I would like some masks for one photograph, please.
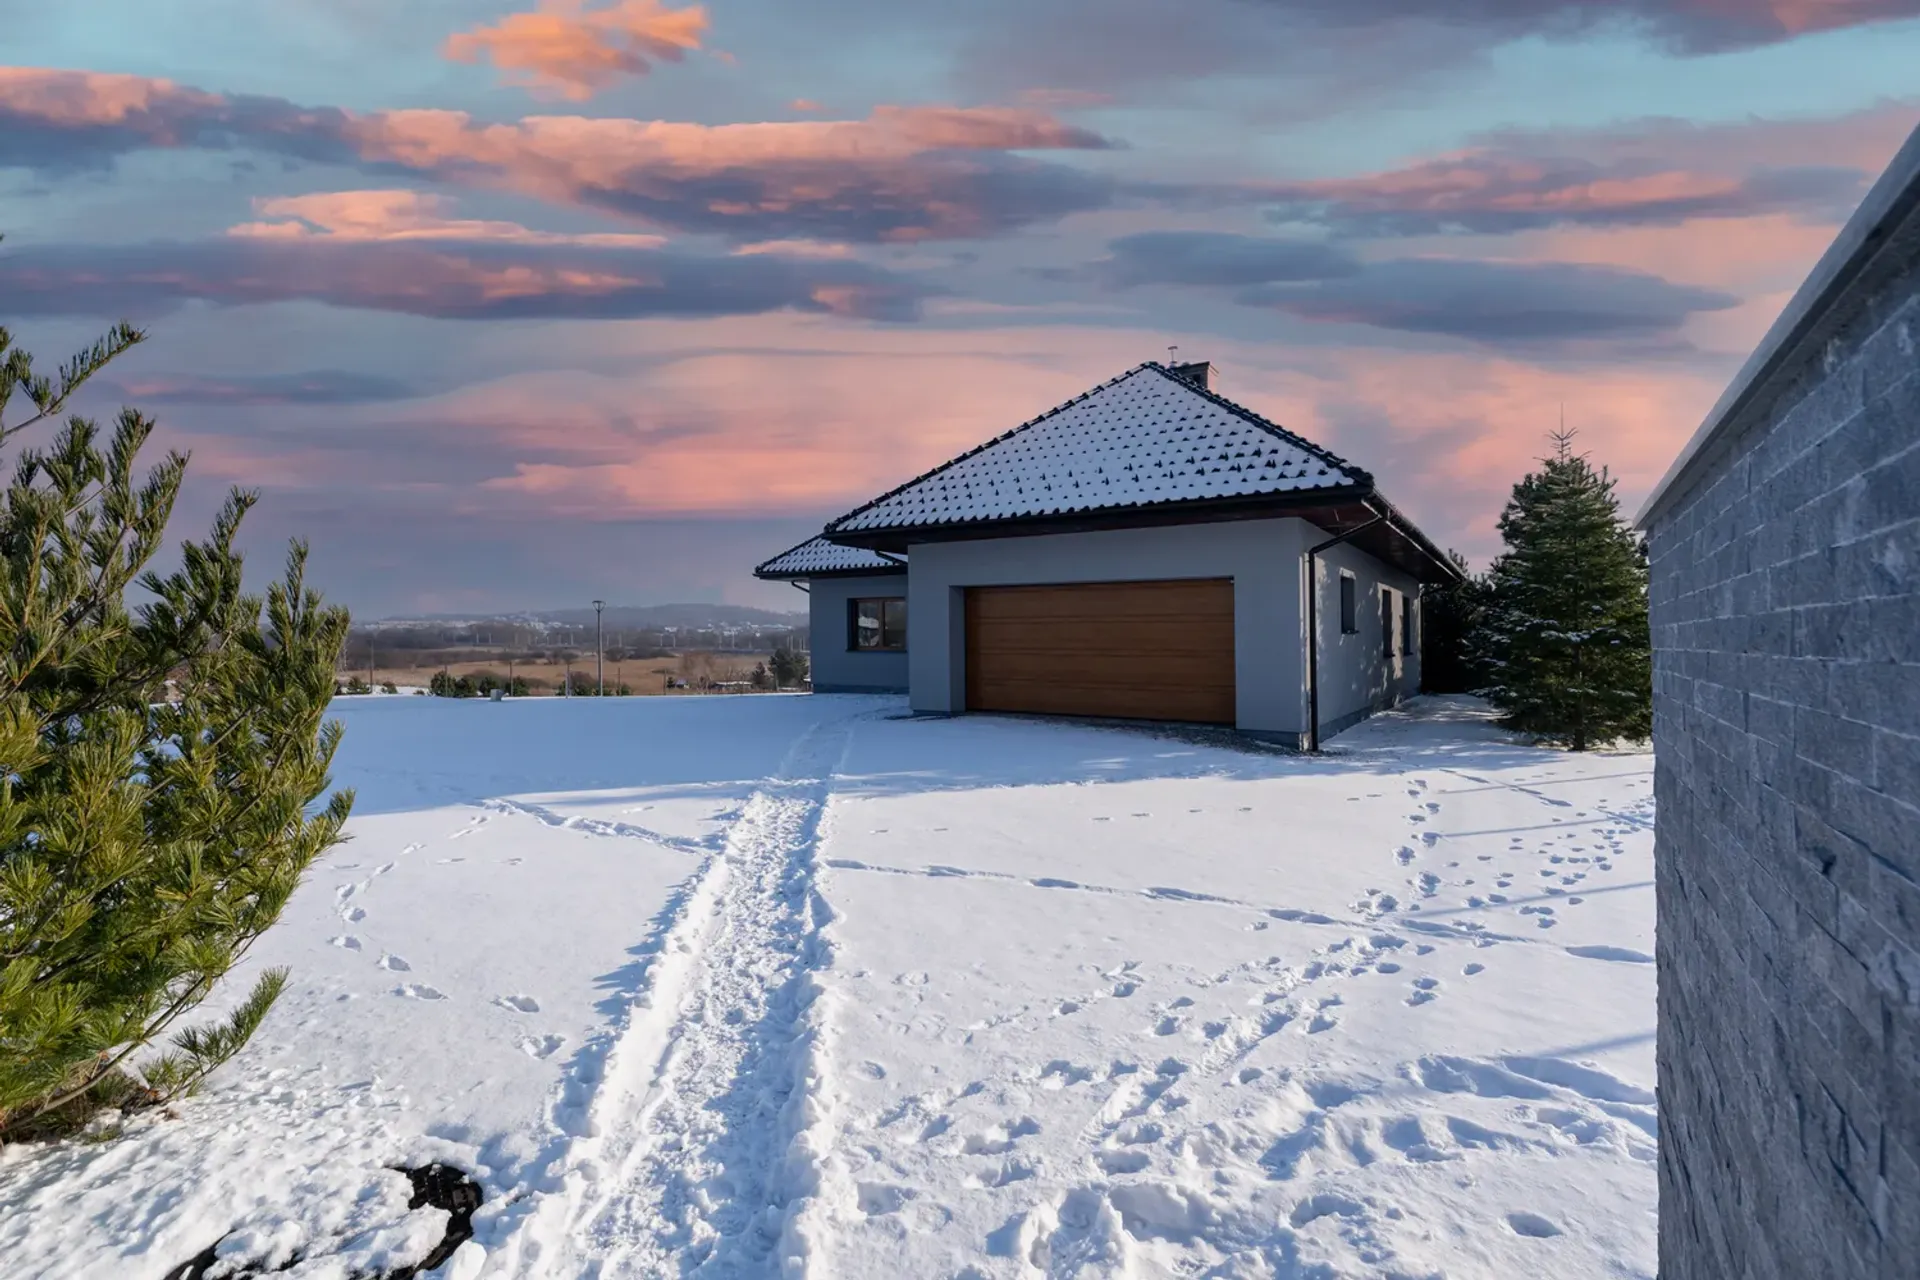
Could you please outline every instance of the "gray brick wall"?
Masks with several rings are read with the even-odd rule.
[[[1900,274],[1849,300],[1846,325],[1652,524],[1659,968],[1660,1264],[1662,1280],[1920,1277],[1920,354],[1920,263],[1910,259]]]

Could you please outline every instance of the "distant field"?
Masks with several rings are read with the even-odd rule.
[[[625,682],[635,696],[698,693],[698,688],[667,690],[668,676],[697,685],[702,676],[711,681],[746,680],[757,663],[771,660],[771,653],[690,653],[674,656],[606,661],[603,676],[610,691]],[[388,680],[401,687],[424,687],[438,671],[446,670],[454,677],[492,672],[503,677],[509,674],[509,660],[503,651],[462,651],[458,661],[433,651],[409,652],[397,649],[390,660],[377,653],[371,682],[377,687]],[[534,694],[556,694],[564,679],[566,666],[561,662],[514,657],[510,673],[526,680]],[[364,660],[357,665],[342,664],[337,676],[342,682],[354,676],[369,678]],[[592,676],[595,661],[591,653],[573,662],[573,670]]]

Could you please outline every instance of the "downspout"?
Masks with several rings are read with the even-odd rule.
[[[810,586],[802,581],[789,579],[789,584],[805,593],[810,595]]]
[[[1308,639],[1307,652],[1307,682],[1308,706],[1307,750],[1311,753],[1320,752],[1320,725],[1318,687],[1317,569],[1317,558],[1321,553],[1389,520],[1386,515],[1375,513],[1374,518],[1310,548],[1306,553],[1307,616]],[[1376,510],[1364,500],[1362,505],[1371,513]]]

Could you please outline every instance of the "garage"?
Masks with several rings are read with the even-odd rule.
[[[1227,578],[980,587],[965,592],[965,687],[967,709],[1227,724],[1235,723],[1233,581]]]

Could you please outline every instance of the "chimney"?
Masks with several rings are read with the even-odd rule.
[[[1169,371],[1175,376],[1194,384],[1204,390],[1211,392],[1215,390],[1215,372],[1213,366],[1208,362],[1203,361],[1173,365]]]

